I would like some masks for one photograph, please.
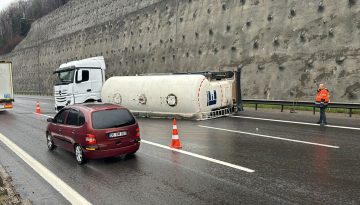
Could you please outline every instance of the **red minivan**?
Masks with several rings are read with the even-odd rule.
[[[63,109],[53,118],[47,120],[49,123],[46,130],[47,148],[53,151],[56,147],[60,147],[71,152],[75,153],[78,164],[86,163],[86,159],[94,159],[110,157],[126,154],[132,155],[140,148],[140,132],[138,124],[136,120],[129,110],[123,107],[117,105],[100,103],[92,104],[76,104]]]

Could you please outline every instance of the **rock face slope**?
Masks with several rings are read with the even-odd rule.
[[[360,101],[360,2],[353,0],[301,0],[180,0],[92,0],[86,1],[74,0],[34,23],[28,36],[9,54],[0,58],[13,61],[14,70],[15,92],[36,92],[51,93],[53,80],[52,71],[62,63],[72,60],[101,55],[105,57],[107,64],[107,77],[115,75],[130,75],[139,73],[178,72],[212,70],[228,66],[241,66],[243,94],[245,98],[299,100],[312,100],[318,83],[325,83],[331,91],[333,101],[356,102]]]

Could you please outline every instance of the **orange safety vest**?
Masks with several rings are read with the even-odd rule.
[[[318,91],[315,101],[321,103],[319,102],[323,102],[328,103],[329,101],[329,91],[326,89],[321,89],[323,90],[318,90]]]

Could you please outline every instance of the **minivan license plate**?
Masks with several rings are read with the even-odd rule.
[[[109,134],[109,138],[111,138],[122,137],[127,135],[127,131],[120,131],[122,132],[111,133]]]

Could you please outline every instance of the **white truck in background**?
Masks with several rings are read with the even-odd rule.
[[[9,110],[13,109],[14,96],[13,91],[12,72],[12,63],[10,62],[0,61],[0,111]]]
[[[58,111],[68,105],[79,103],[101,101],[101,90],[102,86],[105,81],[105,62],[103,56],[98,56],[100,57],[96,57],[75,61],[69,62],[61,65],[61,66],[53,72],[56,74],[56,81],[54,87],[55,106],[55,110]]]
[[[163,74],[131,76],[119,76],[111,77],[105,83],[105,62],[103,56],[90,58],[71,62],[62,65],[54,72],[57,76],[57,80],[54,87],[55,105],[55,110],[58,111],[64,107],[71,104],[101,101],[105,103],[113,103],[126,107],[138,116],[151,117],[176,117],[180,118],[205,119],[228,115],[237,111],[236,100],[236,80],[234,72],[208,72],[173,74]]]

